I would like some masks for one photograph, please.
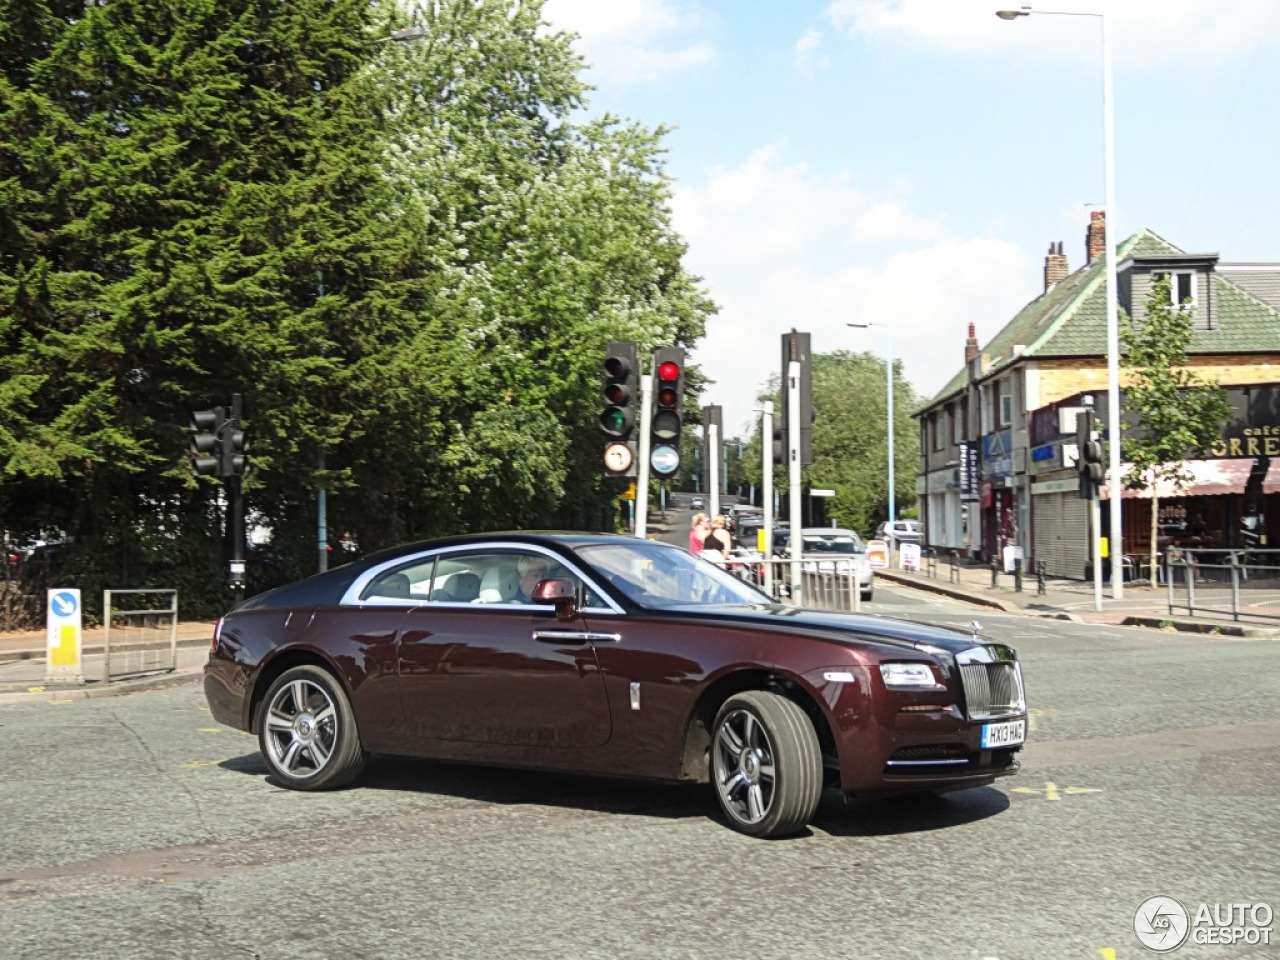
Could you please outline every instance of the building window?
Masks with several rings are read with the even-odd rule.
[[[962,405],[957,405],[951,408],[952,436],[952,444],[959,444],[963,439],[963,424],[964,420],[963,409]]]
[[[1013,400],[1011,392],[1011,382],[1007,378],[1000,381],[999,410],[999,427],[1003,428],[1012,425],[1013,407]]]
[[[933,450],[937,451],[943,449],[944,428],[943,423],[943,413],[939,412],[931,419],[933,438]]]
[[[1170,300],[1173,306],[1191,310],[1195,305],[1195,274],[1187,270],[1170,274],[1159,274],[1168,280],[1170,287]]]

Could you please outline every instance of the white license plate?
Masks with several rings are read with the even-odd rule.
[[[982,729],[981,738],[981,747],[985,749],[1002,747],[1015,745],[1023,743],[1025,739],[1025,720],[1017,720],[1008,722],[985,724]]]

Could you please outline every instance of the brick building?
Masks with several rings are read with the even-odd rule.
[[[1105,271],[1105,216],[1094,212],[1086,236],[1086,264],[1072,273],[1061,243],[1051,244],[1044,265],[1044,290],[980,347],[977,320],[967,323],[963,368],[916,414],[921,429],[921,463],[916,482],[928,546],[961,552],[976,558],[1005,557],[1004,547],[1019,548],[1027,564],[1044,559],[1050,575],[1083,577],[1089,550],[1087,502],[1079,498],[1074,470],[1076,413],[1091,398],[1101,424],[1107,422]],[[1145,228],[1119,244],[1118,281],[1120,311],[1142,310],[1156,275],[1168,274],[1176,302],[1188,301],[1194,330],[1187,365],[1203,378],[1226,386],[1236,414],[1214,459],[1189,463],[1196,480],[1186,489],[1161,491],[1161,512],[1224,526],[1217,539],[1228,546],[1242,514],[1280,495],[1280,410],[1269,411],[1272,384],[1280,384],[1280,264],[1223,263],[1216,254],[1190,254]],[[1124,552],[1145,554],[1151,521],[1149,493],[1123,491]],[[1274,469],[1262,459],[1270,455],[1265,437],[1273,438],[1278,459]],[[1280,521],[1280,507],[1266,512],[1272,525]]]

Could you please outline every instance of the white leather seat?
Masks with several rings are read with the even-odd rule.
[[[476,603],[500,603],[511,602],[517,596],[520,579],[515,565],[505,563],[489,568],[481,579],[479,594]]]

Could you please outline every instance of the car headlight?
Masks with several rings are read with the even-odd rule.
[[[935,688],[941,685],[929,664],[918,663],[882,663],[879,668],[886,687],[900,689],[916,689]]]

